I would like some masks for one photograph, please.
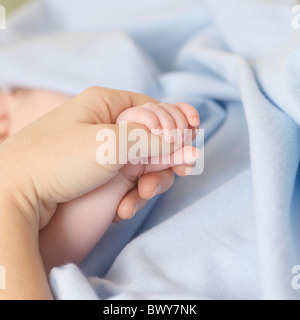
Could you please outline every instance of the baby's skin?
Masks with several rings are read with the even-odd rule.
[[[193,162],[200,156],[198,151],[195,147],[193,151],[183,156],[185,148],[182,148],[182,136],[175,136],[168,134],[178,128],[177,133],[183,134],[184,130],[197,128],[200,122],[197,110],[190,105],[181,102],[173,105],[165,103],[150,103],[130,108],[121,113],[118,117],[116,123],[133,123],[142,125],[145,130],[149,130],[155,135],[161,135],[160,139],[172,144],[178,143],[177,151],[172,154],[168,163],[150,164],[134,164],[128,163],[106,184],[83,196],[67,203],[59,204],[56,213],[46,228],[40,230],[40,250],[47,273],[52,268],[69,262],[78,263],[88,254],[107,230],[114,218],[121,200],[136,184],[137,179],[144,174],[155,171],[160,171],[179,164],[174,162],[174,158],[180,156],[183,161],[179,167],[183,170],[181,176],[187,174],[183,169],[191,168]],[[12,92],[0,94],[0,142],[21,129],[28,124],[71,98],[70,96],[60,93],[43,90],[19,89]],[[131,215],[133,216],[139,208],[139,203]],[[161,191],[157,189],[153,196]]]

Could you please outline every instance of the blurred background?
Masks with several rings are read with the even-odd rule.
[[[18,7],[24,4],[25,3],[31,1],[29,0],[0,0],[0,5],[4,6],[8,15],[10,13]]]

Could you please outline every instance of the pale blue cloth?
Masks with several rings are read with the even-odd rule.
[[[76,94],[92,84],[145,93],[163,101],[184,101],[194,104],[200,112],[201,125],[205,130],[205,167],[203,175],[178,178],[169,192],[152,201],[131,221],[113,225],[96,247],[80,266],[68,265],[53,270],[50,278],[53,291],[57,299],[173,299],[300,299],[299,290],[292,288],[292,267],[300,262],[299,234],[300,222],[300,178],[297,174],[300,148],[300,33],[291,27],[293,1],[239,0],[151,0],[109,1],[45,0],[26,6],[8,21],[7,30],[1,33],[0,62],[0,85],[7,87],[19,85],[45,88]]]

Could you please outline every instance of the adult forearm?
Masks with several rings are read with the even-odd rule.
[[[2,196],[0,199],[0,263],[2,271],[1,276],[2,287],[0,289],[0,299],[51,299],[52,295],[40,256],[37,238],[38,240],[37,228],[28,219],[10,200],[6,199]]]
[[[34,207],[29,200],[27,196],[33,195],[29,191],[26,197],[19,191],[22,189],[27,190],[32,187],[27,184],[18,170],[12,170],[13,164],[3,160],[3,155],[10,154],[5,147],[1,145],[0,152],[1,153],[0,160],[0,264],[1,268],[0,281],[0,299],[7,299],[11,300],[20,299],[51,299],[52,295],[40,256],[38,244],[38,240],[39,220]]]

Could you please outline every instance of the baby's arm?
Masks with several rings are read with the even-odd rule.
[[[144,173],[163,170],[173,165],[172,163],[158,164],[152,165],[151,163],[147,165],[137,164],[138,165],[126,164],[117,174],[114,178],[104,185],[89,193],[79,198],[67,203],[59,205],[56,213],[47,227],[40,232],[40,250],[47,272],[53,267],[69,262],[79,263],[91,250],[103,235],[111,223],[116,213],[120,201],[136,184],[136,179]],[[164,133],[164,139],[169,140],[173,140],[168,133],[175,129],[180,129],[177,131],[183,133],[185,129],[199,127],[199,117],[196,109],[191,106],[184,103],[179,103],[175,105],[165,104],[155,104],[151,103],[131,108],[126,110],[119,115],[116,122],[125,121],[144,125],[147,129],[152,130],[157,134]],[[185,162],[191,162],[199,156],[195,154],[194,158],[190,158]]]
[[[114,178],[104,185],[87,194],[68,203],[60,204],[54,216],[46,228],[40,231],[40,250],[46,270],[49,271],[52,267],[61,265],[69,262],[78,263],[88,254],[98,241],[104,234],[114,218],[119,203],[129,190],[134,187],[135,183],[126,178],[119,172]]]

